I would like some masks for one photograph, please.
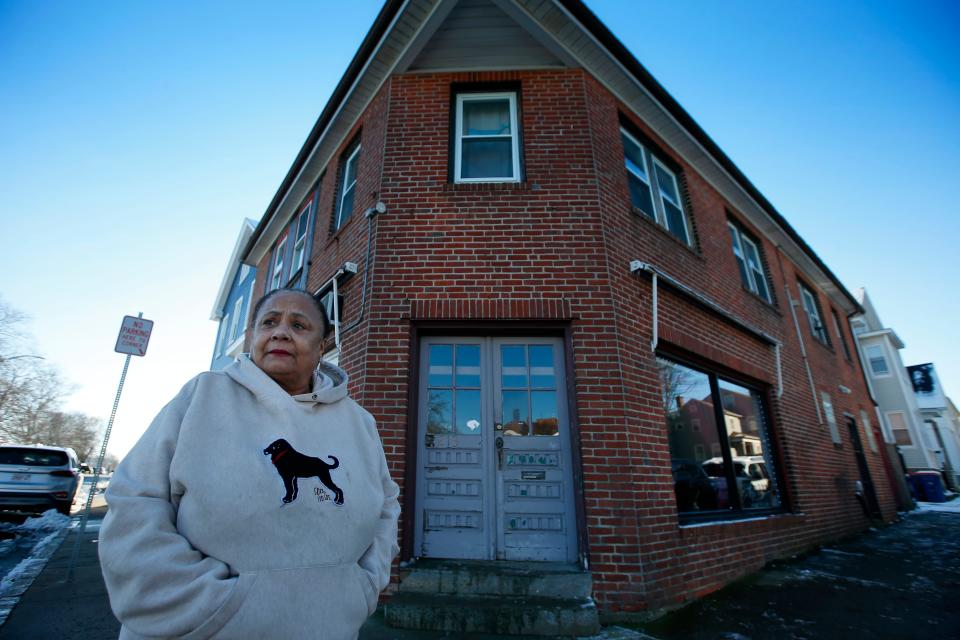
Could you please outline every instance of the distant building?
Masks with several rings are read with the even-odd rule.
[[[940,382],[933,363],[927,363],[909,366],[906,369],[914,391],[922,422],[922,436],[928,449],[934,453],[938,463],[935,468],[943,471],[947,486],[955,491],[958,487],[958,471],[960,471],[960,444],[954,420],[954,410],[950,409],[952,404],[946,396]]]
[[[481,607],[437,597],[421,601],[444,612],[436,616],[394,616],[414,589],[441,589],[439,573],[465,559],[486,577],[502,571],[517,588],[522,582],[508,561],[526,561],[585,585],[574,605],[553,603],[573,620],[597,607],[609,618],[645,615],[705,595],[776,559],[864,529],[874,520],[895,518],[896,506],[878,438],[874,406],[856,356],[847,318],[864,310],[819,257],[673,98],[578,0],[388,0],[275,194],[244,252],[244,262],[258,267],[255,297],[294,280],[337,310],[340,365],[350,373],[350,392],[377,420],[389,466],[402,489],[401,584],[387,605],[388,621],[406,624],[456,620]],[[555,635],[576,635],[591,626],[558,628]],[[516,590],[494,600],[516,605]],[[617,28],[649,28],[639,11],[635,24]]]
[[[241,263],[241,252],[254,232],[256,223],[249,219],[244,219],[220,285],[210,318],[219,323],[211,364],[212,371],[222,369],[234,359],[243,350],[256,273],[256,269]]]
[[[865,373],[872,388],[882,420],[882,427],[885,440],[894,445],[902,458],[907,472],[930,469],[940,469],[935,442],[923,437],[923,422],[912,382],[902,361],[900,351],[905,345],[893,329],[884,326],[866,290],[862,288],[854,292],[865,311],[851,320],[851,325],[857,340]]]

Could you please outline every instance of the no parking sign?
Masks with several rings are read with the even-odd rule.
[[[116,352],[130,355],[141,356],[145,355],[154,323],[150,320],[131,316],[124,316],[122,324],[115,347]]]

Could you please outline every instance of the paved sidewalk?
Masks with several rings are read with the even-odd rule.
[[[799,559],[777,564],[638,631],[661,640],[782,640],[790,638],[807,640],[933,638],[960,638],[960,499],[944,505],[921,504],[921,509],[905,516],[902,522],[819,550]],[[115,640],[120,629],[110,610],[96,552],[97,520],[93,519],[83,540],[74,583],[67,583],[66,576],[76,534],[71,532],[0,628],[0,640]],[[411,632],[386,628],[379,612],[362,628],[360,640],[438,640],[447,639],[494,640],[505,637],[471,634]],[[644,637],[639,632],[609,627],[600,638],[614,640]]]

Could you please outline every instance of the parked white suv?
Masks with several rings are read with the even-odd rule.
[[[53,508],[68,516],[82,478],[77,455],[72,448],[38,445],[0,445],[0,509],[41,512]]]

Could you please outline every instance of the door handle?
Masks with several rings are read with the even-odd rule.
[[[503,466],[503,448],[504,444],[502,436],[497,436],[495,443],[497,451],[498,463],[498,470],[502,470]]]

